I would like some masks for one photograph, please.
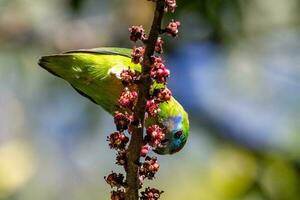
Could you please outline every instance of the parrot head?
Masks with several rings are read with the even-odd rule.
[[[159,154],[173,154],[181,150],[184,146],[187,140],[187,138],[189,134],[189,130],[188,117],[186,113],[185,112],[181,114],[183,115],[174,116],[166,118],[162,123],[166,129],[166,137],[162,144],[155,149],[153,151]]]

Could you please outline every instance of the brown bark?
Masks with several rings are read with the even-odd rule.
[[[154,15],[152,26],[149,35],[146,45],[144,57],[142,67],[142,71],[140,83],[138,85],[138,100],[136,106],[134,110],[134,120],[138,121],[138,125],[134,126],[130,142],[127,153],[127,162],[126,169],[127,177],[126,181],[127,185],[126,190],[126,196],[125,200],[139,200],[139,187],[140,187],[138,171],[138,165],[140,157],[140,150],[143,145],[143,139],[144,123],[146,102],[148,97],[151,84],[151,80],[149,74],[150,68],[151,58],[154,53],[155,45],[161,29],[161,25],[164,12],[165,0],[157,0]]]

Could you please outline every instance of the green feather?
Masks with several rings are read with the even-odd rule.
[[[116,76],[124,69],[129,67],[134,70],[141,71],[141,66],[131,63],[131,59],[125,55],[129,53],[125,49],[121,49],[114,54],[108,53],[110,48],[99,48],[94,51],[92,50],[78,50],[56,55],[44,56],[39,61],[39,65],[53,74],[67,81],[81,94],[87,97],[96,103],[100,105],[111,114],[116,108],[117,100],[122,90],[123,86],[120,80]]]

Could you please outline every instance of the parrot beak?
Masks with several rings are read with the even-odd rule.
[[[153,149],[154,152],[161,155],[168,154],[172,153],[170,152],[168,147],[169,145],[169,141],[170,140],[166,139],[164,140],[163,140],[159,146],[155,149]]]
[[[169,142],[169,140],[167,139],[163,139],[165,140],[161,141],[161,143],[159,147],[162,147],[163,148],[167,146]]]

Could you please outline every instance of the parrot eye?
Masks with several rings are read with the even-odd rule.
[[[182,133],[181,129],[180,131],[178,131],[174,134],[174,138],[179,139],[181,137]]]

